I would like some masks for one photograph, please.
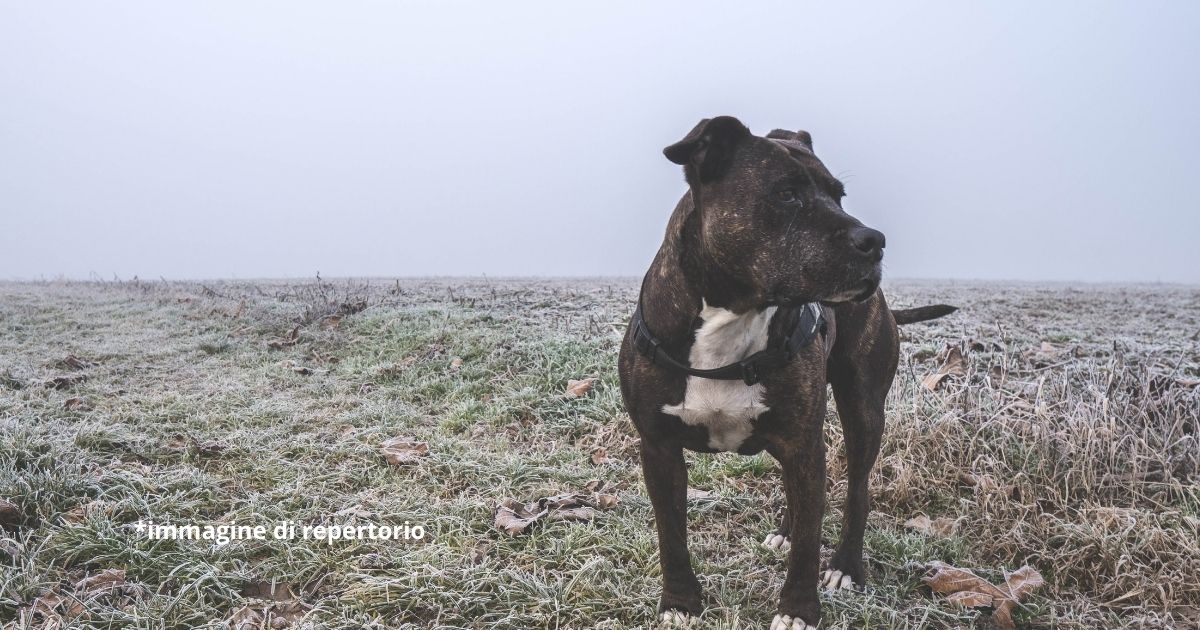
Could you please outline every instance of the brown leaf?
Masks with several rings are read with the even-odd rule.
[[[321,319],[321,327],[328,329],[334,329],[338,328],[342,319],[342,315],[329,315]]]
[[[618,504],[620,500],[618,496],[614,494],[598,494],[596,498],[596,503],[602,510],[606,510],[614,508]]]
[[[607,449],[604,447],[597,447],[592,451],[590,456],[593,463],[597,465],[604,464],[608,459]]]
[[[87,410],[88,406],[85,399],[81,397],[72,397],[65,400],[62,407],[66,410],[75,410],[73,409]]]
[[[1044,580],[1036,570],[1029,566],[1024,566],[1012,573],[1005,573],[1006,583],[1004,587],[999,587],[976,575],[969,570],[954,567],[935,560],[927,565],[934,573],[923,578],[934,592],[948,595],[948,600],[960,605],[972,607],[995,606],[993,618],[997,625],[1004,630],[1013,630],[1015,625],[1012,619],[1012,610],[1022,598],[1044,584]]]
[[[485,540],[480,540],[472,549],[468,557],[472,564],[480,564],[484,562],[490,553],[492,548],[491,544]]]
[[[125,583],[125,571],[122,569],[106,569],[102,571],[84,578],[75,584],[75,589],[80,592],[84,593],[88,596],[92,596],[104,592],[113,590]]]
[[[0,498],[0,522],[18,522],[23,516],[23,512],[16,504],[6,499]]]
[[[954,345],[947,345],[942,354],[942,364],[938,371],[925,376],[922,380],[922,385],[931,391],[936,390],[945,378],[949,376],[965,376],[965,363],[960,349]]]
[[[214,455],[224,451],[227,447],[226,443],[214,440],[197,442],[194,445],[198,453],[204,455]]]
[[[597,379],[590,377],[579,380],[569,380],[567,389],[565,395],[569,398],[585,396],[592,388]]]
[[[449,367],[451,371],[457,371],[462,368],[463,363],[463,359],[460,357],[454,357],[450,362]]]
[[[0,554],[6,554],[14,564],[20,559],[24,551],[24,546],[15,540],[8,538],[0,537]]]
[[[949,375],[945,373],[938,372],[929,374],[922,378],[921,382],[924,387],[932,391],[936,390],[940,384],[942,380]]]
[[[239,593],[244,597],[264,599],[274,601],[285,601],[296,598],[291,585],[285,582],[261,581],[256,581],[245,584]]]
[[[547,520],[589,521],[593,520],[595,516],[595,510],[587,506],[581,506],[577,507],[566,507],[550,510],[546,516]]]
[[[537,521],[545,516],[546,510],[539,511],[531,510],[528,506],[508,497],[498,505],[494,516],[494,526],[508,534],[514,536],[525,532]]]
[[[959,522],[958,520],[945,517],[940,517],[931,521],[926,515],[919,515],[905,522],[905,526],[918,531],[924,534],[945,537],[953,535],[956,532]]]
[[[89,378],[84,374],[74,374],[55,377],[49,380],[44,382],[44,386],[57,390],[65,390],[85,382]]]
[[[400,436],[388,439],[381,444],[380,450],[387,463],[394,465],[401,465],[417,463],[421,458],[429,455],[429,447],[427,442],[418,441],[413,438]]]
[[[689,487],[686,492],[686,499],[690,501],[694,500],[711,499],[716,495],[710,491],[697,489]]]
[[[620,501],[615,493],[598,493],[599,488],[604,487],[604,481],[594,480],[586,485],[593,494],[566,493],[543,498],[531,503],[523,503],[511,498],[506,498],[497,506],[494,516],[494,526],[512,536],[527,532],[537,521],[544,520],[590,521],[595,519],[596,508],[604,510],[614,508]]]
[[[947,596],[946,600],[958,605],[969,608],[978,607],[986,607],[993,606],[993,597],[982,593],[971,591],[960,591]]]
[[[72,522],[81,522],[90,517],[95,516],[107,516],[111,514],[112,510],[111,504],[102,500],[93,500],[86,503],[82,503],[77,505],[62,515],[65,521]]]
[[[269,340],[266,344],[269,349],[281,349],[285,347],[296,345],[299,340],[299,331],[300,327],[298,324],[290,331],[286,337],[279,339]]]
[[[1045,584],[1044,578],[1031,566],[1026,565],[1014,572],[1005,574],[1006,584],[1010,593],[1010,598],[1018,601],[1025,596],[1031,593]]]
[[[98,365],[95,361],[84,359],[73,354],[70,354],[62,359],[54,363],[53,367],[66,370],[79,370]]]
[[[240,630],[247,630],[265,627],[278,628],[288,627],[305,616],[310,606],[299,599],[296,592],[303,589],[284,583],[265,581],[247,583],[240,592],[243,597],[264,601],[253,601],[234,611],[229,620],[231,627]]]
[[[347,315],[356,314],[366,309],[368,305],[366,299],[360,299],[344,302],[338,305],[337,313],[340,315]]]

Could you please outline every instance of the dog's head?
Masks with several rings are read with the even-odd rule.
[[[754,136],[737,118],[725,116],[702,120],[685,138],[663,150],[668,160],[684,166],[694,205],[688,247],[695,248],[702,263],[739,286],[738,292],[760,302],[787,305],[813,301],[833,303],[863,299],[873,294],[880,281],[884,234],[864,226],[840,207],[846,190],[814,154],[809,133],[774,130],[765,137]]]

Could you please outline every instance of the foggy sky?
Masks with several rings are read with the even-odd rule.
[[[778,127],[810,130],[818,154],[848,185],[847,210],[887,234],[886,275],[901,277],[1200,282],[1198,175],[1200,144],[1200,2],[1068,2],[804,4],[412,2],[19,2],[0,2],[0,278],[111,277],[173,278],[425,275],[637,275],[644,271],[661,240],[669,213],[685,187],[680,169],[660,154],[704,116],[736,114],[757,134]]]

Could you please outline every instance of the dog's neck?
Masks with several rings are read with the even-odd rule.
[[[691,194],[683,196],[671,219],[664,241],[644,280],[641,295],[643,314],[649,328],[669,346],[680,347],[690,344],[703,306],[723,308],[740,314],[765,308],[762,297],[755,294],[704,254],[700,242],[698,209],[692,207]]]

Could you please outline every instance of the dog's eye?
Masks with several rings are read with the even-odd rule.
[[[800,203],[800,200],[794,189],[788,188],[776,193],[779,200],[784,203]]]

